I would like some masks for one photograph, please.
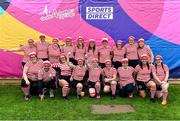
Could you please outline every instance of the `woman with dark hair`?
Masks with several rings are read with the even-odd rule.
[[[135,38],[132,36],[131,35],[128,39],[128,43],[124,46],[125,50],[126,58],[128,58],[129,61],[127,62],[129,62],[128,65],[133,67],[133,68],[137,67],[135,66],[138,65],[139,60],[138,57],[137,48],[137,44],[133,41],[135,41]]]
[[[22,64],[23,68],[25,64],[30,60],[29,55],[30,53],[35,52],[36,52],[36,48],[37,49],[34,43],[34,40],[33,39],[29,39],[28,41],[28,45],[26,46],[24,45],[18,48],[10,49],[4,51],[9,52],[16,52],[23,51],[24,52],[24,56],[22,62]]]
[[[96,43],[94,39],[90,39],[89,42],[88,47],[86,51],[86,55],[88,63],[91,63],[94,58],[97,58],[98,60],[98,53]]]
[[[77,45],[76,45],[74,53],[75,65],[77,65],[77,60],[78,58],[82,58],[84,61],[85,58],[86,48],[84,44],[84,40],[82,36],[79,36],[77,41]]]
[[[112,63],[115,68],[117,69],[122,66],[122,64],[120,60],[122,60],[124,58],[125,54],[125,49],[123,47],[123,42],[120,40],[118,40],[115,47],[114,47],[112,51],[113,61]]]
[[[167,65],[165,64],[163,64],[163,60],[162,56],[158,55],[155,58],[155,66],[154,71],[156,75],[155,81],[156,85],[156,90],[157,88],[156,94],[159,99],[162,95],[162,105],[166,105],[167,103],[168,89],[169,85],[168,81],[169,73],[169,69]]]
[[[146,45],[143,38],[140,38],[138,41],[138,50],[137,48],[138,56],[140,59],[141,55],[145,54],[148,55],[148,62],[152,64],[154,59],[153,56],[154,58],[152,51],[148,45]]]
[[[144,54],[141,57],[141,61],[139,65],[136,66],[135,70],[136,76],[136,80],[138,81],[136,81],[139,93],[139,95],[143,98],[147,97],[146,96],[146,90],[147,88],[150,89],[151,97],[151,101],[153,102],[155,101],[154,98],[156,91],[156,84],[155,84],[153,80],[152,82],[152,76],[151,76],[152,74],[154,78],[155,74],[153,71],[153,65],[148,63],[148,55]]]
[[[43,66],[43,62],[42,60],[38,60],[37,57],[36,53],[34,52],[33,52],[29,54],[30,61],[26,63],[23,69],[23,79],[21,81],[21,87],[24,94],[24,97],[25,101],[28,101],[30,97],[30,93],[32,95],[39,95],[41,100],[41,101],[45,99],[44,98],[42,91],[43,86],[42,85],[42,81],[38,80],[38,75],[39,69],[40,71]]]

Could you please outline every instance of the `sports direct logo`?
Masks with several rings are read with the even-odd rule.
[[[108,19],[112,20],[113,18],[113,7],[86,7],[86,19],[89,20],[94,20],[92,19],[97,20],[102,20],[100,19],[105,20],[107,19],[108,21]]]

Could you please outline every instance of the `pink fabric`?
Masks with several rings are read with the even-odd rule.
[[[149,46],[148,48],[147,45],[143,45],[145,46],[142,48],[138,48],[138,55],[140,59],[141,55],[145,54],[149,56],[148,59],[149,62],[153,62],[153,60],[151,60],[151,58],[153,55],[152,56],[152,51]]]
[[[43,42],[40,41],[36,43],[37,49],[37,57],[43,59],[44,58],[48,58],[48,52],[47,54],[48,50],[49,43],[45,42],[41,43]]]
[[[137,45],[135,44],[131,45],[127,44],[124,46],[126,54],[126,58],[128,58],[130,60],[137,60],[138,58],[137,49]]]
[[[50,64],[57,63],[59,62],[59,58],[61,53],[61,51],[60,47],[55,48],[52,43],[51,45],[49,45],[48,49],[49,61],[52,63]]]
[[[28,68],[27,73],[28,80],[29,79],[33,81],[37,81],[38,79],[38,73],[41,69],[43,65],[42,62],[42,60],[38,60],[38,62],[34,64],[31,62],[27,62],[25,66]]]
[[[82,81],[84,77],[87,69],[85,66],[81,67],[77,65],[73,70],[73,75],[72,73],[73,79],[81,81],[81,79]]]
[[[71,76],[72,72],[72,71],[71,67],[67,64],[55,63],[51,65],[53,66],[51,67],[60,68],[61,70],[61,75],[64,76]]]
[[[157,77],[162,81],[164,81],[165,77],[167,72],[169,72],[169,69],[167,65],[163,64],[164,69],[163,70],[162,66],[157,66],[157,70],[154,65],[153,70],[153,72],[155,72]]]
[[[135,69],[135,70],[137,73],[137,79],[138,81],[147,82],[151,79],[151,73],[153,72],[153,68],[154,68],[152,64],[150,64],[149,69],[148,71],[148,67],[143,67],[143,69],[141,69],[141,68],[138,64]]]
[[[124,58],[125,53],[125,49],[124,48],[120,49],[119,50],[116,46],[114,47],[113,47],[112,51],[113,49],[113,56],[114,54],[113,58],[113,62],[120,61]]]
[[[69,6],[68,7],[68,3],[72,3],[72,0],[60,1],[45,1],[39,0],[39,4],[34,5],[34,1],[20,0],[13,0],[6,11],[7,12],[12,16],[17,19],[24,24],[40,32],[52,37],[57,37],[66,38],[67,36],[71,36],[72,38],[76,38],[80,35],[87,38],[93,38],[97,40],[101,40],[101,38],[106,37],[108,37],[110,45],[113,45],[114,43],[113,39],[106,33],[104,31],[100,30],[97,28],[92,26],[82,19],[81,20],[81,15],[79,14],[79,10],[77,6],[79,5],[79,1],[73,1],[73,2],[74,3]],[[75,16],[70,17],[66,19],[56,19],[45,21],[42,22],[40,18],[41,18],[42,14],[41,14],[44,10],[45,6],[47,6],[49,12],[50,11],[56,10],[63,11],[67,9],[74,9]],[[102,41],[97,41],[98,44]],[[85,39],[86,43],[88,39]]]
[[[16,77],[21,78],[22,76],[22,64],[21,64],[23,56],[15,53],[4,52],[4,51],[0,49],[0,58],[1,56],[0,63],[0,77],[4,78],[11,77]],[[6,62],[6,64],[3,63]]]
[[[52,78],[50,77],[55,77],[56,73],[56,71],[51,67],[48,72],[44,71],[43,67],[40,71],[39,69],[38,76],[38,80],[49,80]]]
[[[118,68],[119,80],[121,86],[126,86],[127,84],[134,83],[133,72],[134,72],[134,68],[129,66],[128,65],[127,69],[124,69],[124,67],[120,67]]]
[[[89,79],[88,80],[92,82],[95,82],[100,81],[100,75],[102,74],[102,70],[99,66],[98,68],[90,68],[89,71]]]
[[[74,55],[73,54],[75,50],[74,51],[74,46],[64,46],[63,49],[63,55],[64,53],[66,57],[70,51],[72,53],[68,56],[71,58],[74,58]]]
[[[80,58],[83,59],[85,58],[86,48],[85,47],[81,49],[79,47],[79,50],[76,46],[75,51],[75,58],[74,56],[75,60],[76,60]]]
[[[111,58],[110,55],[111,51],[112,51],[110,46],[109,46],[106,48],[102,46],[101,45],[98,49],[99,57],[99,62],[101,63],[105,63],[105,61]]]
[[[23,62],[25,62],[25,63],[29,61],[29,54],[32,52],[36,52],[36,47],[35,46],[33,47],[25,46],[21,46],[21,50],[25,51],[24,52]]]
[[[94,50],[89,50],[89,53],[86,49],[86,52],[88,63],[91,63],[94,58],[97,58],[98,60],[98,52],[96,48],[94,52],[92,51]]]
[[[103,75],[107,77],[105,78],[113,78],[114,73],[116,76],[117,72],[116,69],[113,67],[110,68],[110,70],[105,67],[104,69],[103,67]]]

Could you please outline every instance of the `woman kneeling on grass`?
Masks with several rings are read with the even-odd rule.
[[[89,90],[89,96],[92,97],[96,96],[96,99],[100,99],[100,93],[101,87],[100,78],[102,73],[102,69],[99,67],[98,63],[98,59],[94,58],[92,61],[92,65],[91,65],[86,62],[88,68],[89,74],[88,82]]]
[[[54,91],[56,87],[55,82],[56,71],[51,67],[51,63],[48,61],[44,61],[43,63],[43,67],[40,71],[39,69],[38,76],[38,80],[41,80],[43,83],[43,97],[47,91],[48,93],[49,91],[50,97],[51,98],[55,97],[54,96]]]
[[[156,94],[159,99],[162,95],[163,100],[162,98],[162,105],[166,105],[167,103],[168,89],[169,85],[168,81],[169,73],[169,69],[167,65],[165,64],[163,64],[162,57],[163,56],[157,55],[155,58],[155,64],[154,71],[156,74],[157,78],[155,78],[156,88],[157,89]]]
[[[67,59],[69,66],[73,68],[73,70],[72,75],[70,81],[72,82],[70,82],[72,87],[75,88],[76,88],[77,95],[77,99],[80,99],[81,96],[84,96],[84,92],[82,91],[84,86],[85,80],[85,76],[87,69],[85,65],[84,65],[85,63],[83,59],[81,58],[77,59],[78,64],[77,66],[72,64],[73,63],[69,62],[69,55],[71,55],[71,53],[69,53],[67,57]]]
[[[139,95],[143,98],[147,97],[146,96],[146,90],[147,88],[150,89],[151,96],[150,100],[153,102],[155,101],[154,98],[156,91],[156,84],[155,84],[153,80],[152,82],[152,76],[151,76],[152,74],[154,78],[155,74],[154,72],[153,74],[153,65],[148,63],[148,56],[145,54],[144,53],[141,57],[141,61],[139,65],[136,66],[135,71],[137,78],[136,77],[137,81],[137,86],[139,91]]]
[[[43,64],[42,63],[43,61],[42,60],[38,60],[37,57],[36,53],[34,52],[33,52],[29,54],[30,60],[30,61],[25,64],[23,71],[23,80],[22,78],[21,83],[22,91],[24,92],[25,98],[24,96],[25,101],[28,101],[30,97],[30,93],[32,95],[39,95],[41,100],[45,99],[44,98],[42,92],[42,81],[39,81],[38,78],[38,73],[40,69],[41,69]]]
[[[121,60],[122,65],[123,66],[118,68],[119,81],[118,85],[119,83],[120,95],[122,97],[126,97],[128,96],[129,98],[133,98],[133,90],[135,82],[134,79],[134,68],[130,66],[128,66],[128,60],[129,59],[125,58]]]
[[[59,74],[60,76],[58,82],[58,84],[61,88],[62,86],[62,95],[64,99],[64,100],[68,100],[67,96],[68,96],[70,88],[69,89],[70,83],[70,78],[72,73],[72,69],[68,64],[67,59],[65,55],[61,55],[60,58],[60,63],[57,63],[53,64],[53,67],[61,69],[60,70],[60,74]]]
[[[117,73],[116,68],[112,67],[112,63],[111,60],[106,60],[105,63],[105,68],[103,68],[103,72],[104,82],[103,81],[104,85],[104,93],[109,93],[110,91],[112,95],[111,99],[115,99],[116,90],[117,80],[116,81],[117,77]]]

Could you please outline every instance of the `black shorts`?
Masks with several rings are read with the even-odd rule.
[[[157,91],[161,91],[162,89],[161,85],[156,85],[156,89]]]
[[[91,88],[95,88],[95,84],[97,83],[89,81],[88,82],[88,87]]]
[[[70,85],[70,80],[71,76],[64,76],[60,75],[59,79],[62,80],[60,79],[66,80]]]
[[[117,61],[113,62],[112,61],[113,66],[117,69],[122,66],[122,63]]]
[[[76,86],[79,82],[80,83],[84,86],[84,81],[82,80],[79,81],[79,80],[72,79],[74,80],[70,82],[71,84],[70,83],[71,87],[76,88]]]
[[[128,65],[134,68],[139,64],[139,60],[129,60],[128,63]]]
[[[112,85],[108,82],[104,82],[104,86],[107,86],[105,85],[110,86]]]
[[[136,82],[138,90],[146,90],[147,88],[146,83],[147,85],[147,82],[137,81]]]

